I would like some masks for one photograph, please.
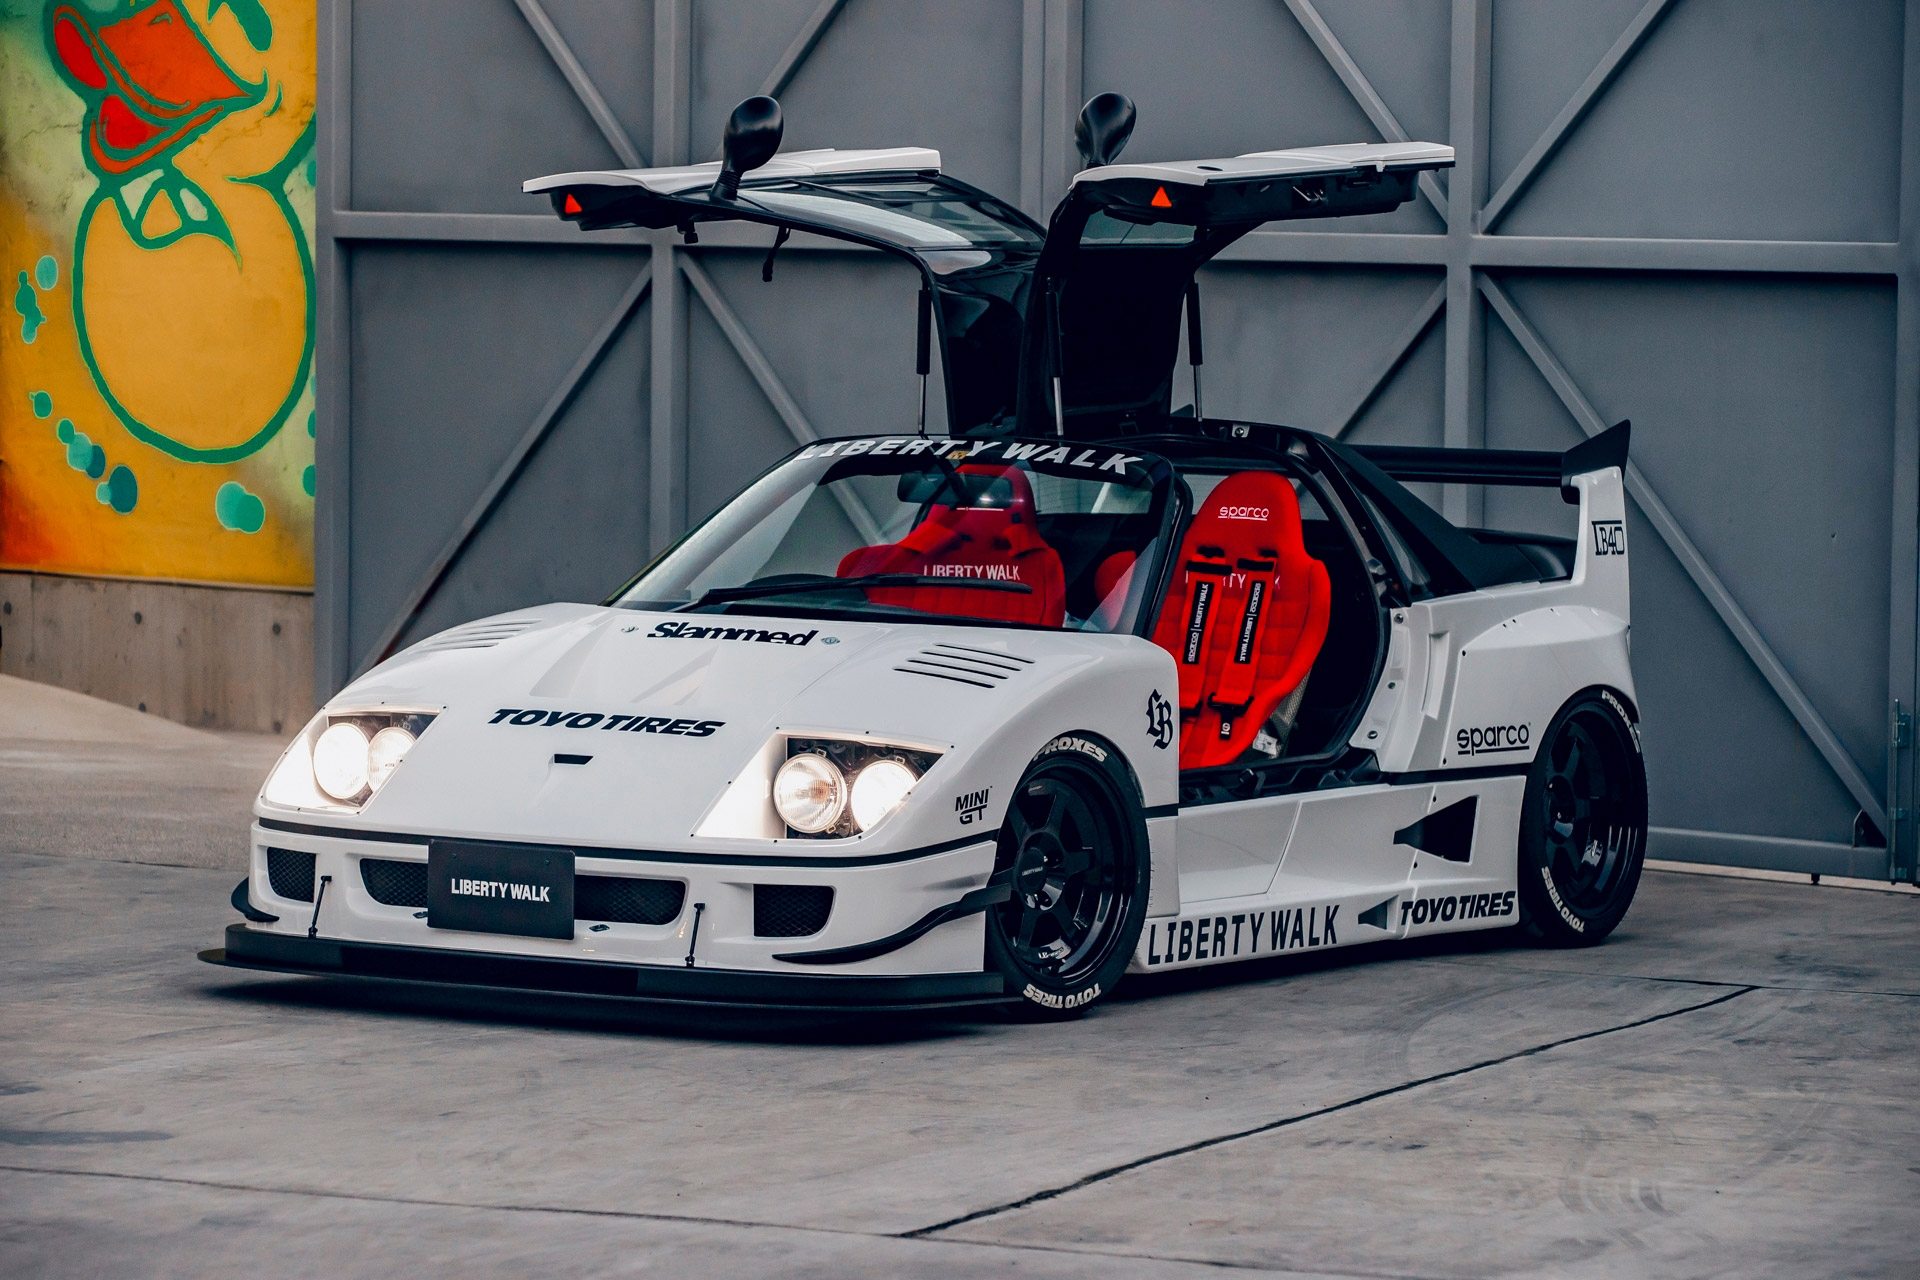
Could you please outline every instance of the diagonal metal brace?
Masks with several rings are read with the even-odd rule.
[[[451,569],[516,480],[531,457],[552,430],[653,286],[653,263],[648,263],[633,280],[514,448],[504,460],[438,556],[397,613],[379,635],[356,671],[356,675],[389,657],[444,582]]]
[[[1882,833],[1889,830],[1885,806],[1841,741],[1640,470],[1629,461],[1625,478],[1627,490],[1670,550],[1849,793]],[[1596,435],[1607,426],[1535,329],[1498,284],[1482,274],[1479,282],[1482,293],[1588,438]]]

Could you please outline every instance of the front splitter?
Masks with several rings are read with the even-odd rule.
[[[199,952],[200,960],[225,967],[298,975],[677,1004],[807,1012],[904,1011],[1008,1002],[1002,976],[988,973],[870,976],[768,973],[752,971],[627,964],[347,941],[267,933],[236,924],[227,927],[225,947]]]

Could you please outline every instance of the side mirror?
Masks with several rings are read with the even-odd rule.
[[[723,135],[723,160],[720,172],[710,192],[711,199],[731,201],[736,197],[740,181],[744,174],[765,164],[778,150],[783,134],[783,122],[780,106],[774,98],[755,95],[743,101],[731,113]]]
[[[1089,99],[1080,112],[1075,129],[1075,140],[1083,169],[1111,164],[1117,159],[1129,139],[1136,120],[1136,105],[1124,95],[1106,91]]]

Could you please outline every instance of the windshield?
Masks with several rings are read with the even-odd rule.
[[[1154,575],[1172,490],[1170,465],[1154,456],[1061,442],[907,437],[865,437],[815,443],[772,470],[704,522],[630,585],[614,603],[629,609],[869,616],[879,619],[953,620],[1115,633],[1132,632]]]

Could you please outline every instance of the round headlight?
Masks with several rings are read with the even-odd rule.
[[[809,753],[792,757],[777,771],[773,786],[773,800],[776,810],[789,827],[807,834],[816,834],[834,826],[844,813],[847,799],[845,779],[838,767],[821,754]]]
[[[392,725],[380,730],[374,735],[368,748],[367,785],[377,792],[414,743],[415,737],[403,727]]]
[[[352,723],[339,723],[331,726],[320,735],[313,752],[313,770],[316,783],[330,797],[346,803],[355,800],[367,786],[369,773],[369,742],[364,732]]]
[[[855,777],[851,790],[851,811],[855,823],[862,830],[870,828],[887,816],[901,803],[916,781],[916,776],[908,766],[896,760],[882,759],[867,764]]]

